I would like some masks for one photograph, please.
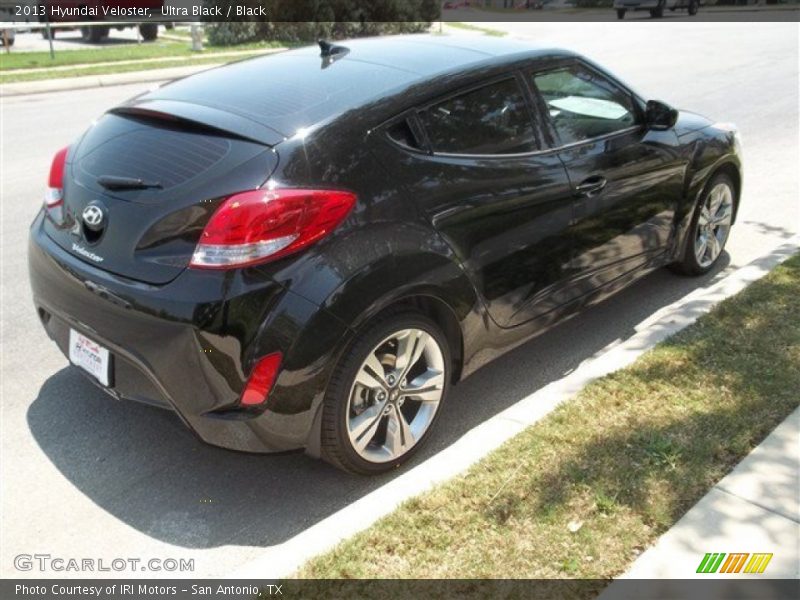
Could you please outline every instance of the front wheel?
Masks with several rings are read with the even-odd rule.
[[[356,339],[336,367],[324,399],[321,436],[322,456],[334,466],[356,474],[376,474],[392,470],[410,458],[426,440],[438,416],[447,391],[450,372],[450,353],[446,338],[439,327],[430,319],[417,313],[405,312],[382,319],[375,323]]]
[[[617,19],[622,20],[624,19],[626,13],[626,9],[617,9],[616,13],[617,17]]]
[[[735,207],[735,187],[728,175],[720,174],[711,181],[692,219],[682,258],[673,265],[674,270],[687,275],[702,275],[710,271],[716,264],[722,254],[731,229]]]

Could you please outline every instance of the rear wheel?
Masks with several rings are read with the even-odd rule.
[[[158,25],[153,23],[149,23],[145,24],[139,25],[139,31],[142,37],[146,41],[153,41],[157,39],[158,35]]]
[[[664,5],[663,1],[659,2],[658,6],[654,9],[650,9],[650,14],[652,18],[661,18],[663,17],[664,9]]]
[[[94,44],[101,43],[103,39],[109,35],[110,28],[105,26],[85,26],[81,28],[82,37],[85,42]]]
[[[616,13],[617,17],[619,20],[623,20],[624,18],[626,13],[626,9],[617,9]]]
[[[735,207],[735,187],[728,175],[720,174],[712,179],[692,219],[682,259],[673,265],[675,271],[689,275],[702,275],[710,271],[716,264],[722,254],[731,229]]]
[[[447,390],[450,371],[450,353],[445,336],[433,321],[416,313],[404,312],[382,319],[375,323],[356,339],[337,367],[325,396],[321,436],[322,454],[325,460],[346,471],[361,474],[376,474],[394,469],[411,457],[427,438],[437,418]]]

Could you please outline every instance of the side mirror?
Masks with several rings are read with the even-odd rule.
[[[678,117],[678,111],[670,106],[662,102],[654,100],[649,100],[646,105],[645,118],[648,127],[655,130],[666,130],[671,128],[676,124]]]

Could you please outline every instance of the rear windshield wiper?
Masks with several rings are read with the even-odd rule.
[[[110,190],[137,189],[162,188],[161,182],[148,182],[138,178],[128,177],[110,176],[104,175],[97,178],[98,183],[105,188]]]

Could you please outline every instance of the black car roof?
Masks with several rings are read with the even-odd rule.
[[[533,57],[539,54],[569,54],[561,50],[544,49],[522,41],[482,36],[453,37],[430,35],[412,35],[350,40],[335,43],[350,50],[326,66],[316,45],[241,61],[179,80],[136,99],[137,106],[158,100],[199,105],[236,114],[287,137],[343,111],[356,108],[390,91],[487,62],[505,62],[512,56],[523,55]]]

